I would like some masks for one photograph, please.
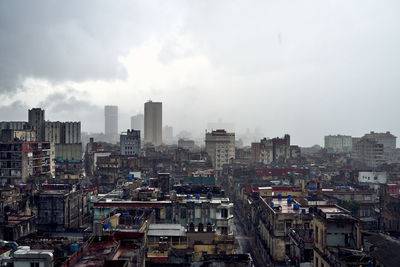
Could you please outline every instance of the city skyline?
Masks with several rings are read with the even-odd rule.
[[[3,1],[0,5],[0,16],[4,19],[0,26],[7,36],[0,44],[0,62],[3,70],[0,75],[0,120],[23,120],[28,108],[41,107],[49,111],[49,119],[81,120],[83,131],[101,132],[103,128],[101,116],[103,105],[118,105],[120,109],[119,132],[129,127],[129,117],[142,111],[142,105],[149,97],[164,103],[164,123],[174,127],[176,134],[184,130],[201,134],[209,123],[221,118],[235,124],[237,132],[258,129],[269,137],[290,133],[295,143],[305,146],[323,143],[323,136],[336,133],[355,136],[371,131],[383,132],[389,131],[398,136],[400,132],[398,106],[400,78],[397,74],[399,55],[396,50],[399,44],[400,19],[397,15],[400,8],[398,1],[386,1],[380,4],[365,1],[333,2],[308,1],[304,3],[269,2],[257,1],[250,5],[244,2],[190,3],[171,1],[167,3],[123,2],[118,5],[99,1],[93,9],[93,2],[74,2],[37,5],[29,3]],[[28,50],[23,44],[32,44]]]

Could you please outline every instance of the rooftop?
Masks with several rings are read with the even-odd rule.
[[[150,236],[184,236],[186,235],[185,228],[179,224],[150,224],[149,227],[147,235]]]
[[[274,211],[276,213],[281,213],[286,214],[290,213],[297,214],[304,213],[302,214],[307,214],[310,212],[309,211],[308,207],[303,207],[296,201],[292,199],[290,203],[289,204],[288,198],[273,198],[271,202],[272,203],[267,203]]]

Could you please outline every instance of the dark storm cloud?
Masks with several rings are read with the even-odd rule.
[[[168,25],[168,12],[158,13],[153,12],[154,7],[163,8],[163,4],[156,2],[151,3],[126,1],[108,1],[104,0],[82,1],[78,0],[68,1],[53,1],[49,0],[35,1],[22,1],[0,1],[0,94],[13,91],[20,88],[25,78],[29,77],[46,79],[51,82],[125,79],[126,71],[120,63],[117,57],[126,55],[133,46],[139,44],[150,35],[159,33],[160,36]]]
[[[0,121],[27,121],[28,117],[28,106],[26,106],[23,102],[19,101],[15,101],[8,105],[6,105],[0,106]]]
[[[91,130],[95,130],[99,132],[103,130],[101,127],[102,125],[103,111],[103,107],[95,105],[90,102],[85,100],[81,100],[71,95],[71,91],[74,89],[69,89],[70,92],[61,92],[52,94],[46,97],[46,99],[39,103],[38,106],[46,110],[46,120],[57,121],[82,121],[82,130],[86,131]]]

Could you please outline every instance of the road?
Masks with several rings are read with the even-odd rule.
[[[238,218],[236,214],[234,216],[234,221],[233,230],[236,237],[236,239],[238,243],[237,251],[236,253],[240,254],[240,253],[244,254],[245,253],[250,253],[251,257],[252,257],[254,264],[255,267],[262,267],[267,266],[263,261],[260,256],[256,255],[256,253],[254,249],[255,244],[253,238],[252,238],[247,235],[246,234],[244,230],[243,225]]]

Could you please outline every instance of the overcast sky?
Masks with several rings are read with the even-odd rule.
[[[235,123],[237,133],[258,127],[268,137],[291,135],[293,143],[303,146],[323,143],[323,136],[329,134],[344,134],[360,136],[369,131],[389,131],[400,136],[400,0],[377,0],[253,1],[216,0],[204,1],[103,1],[99,0],[89,1],[30,1],[0,0],[0,120],[27,120],[27,108],[38,107],[46,108],[46,120],[81,120],[83,131],[104,132],[104,105],[119,105],[121,131],[130,127],[130,116],[143,111],[143,103],[150,99],[163,102],[163,124],[173,125],[175,134],[184,129],[192,131],[194,136],[203,134],[208,122],[221,120]]]

